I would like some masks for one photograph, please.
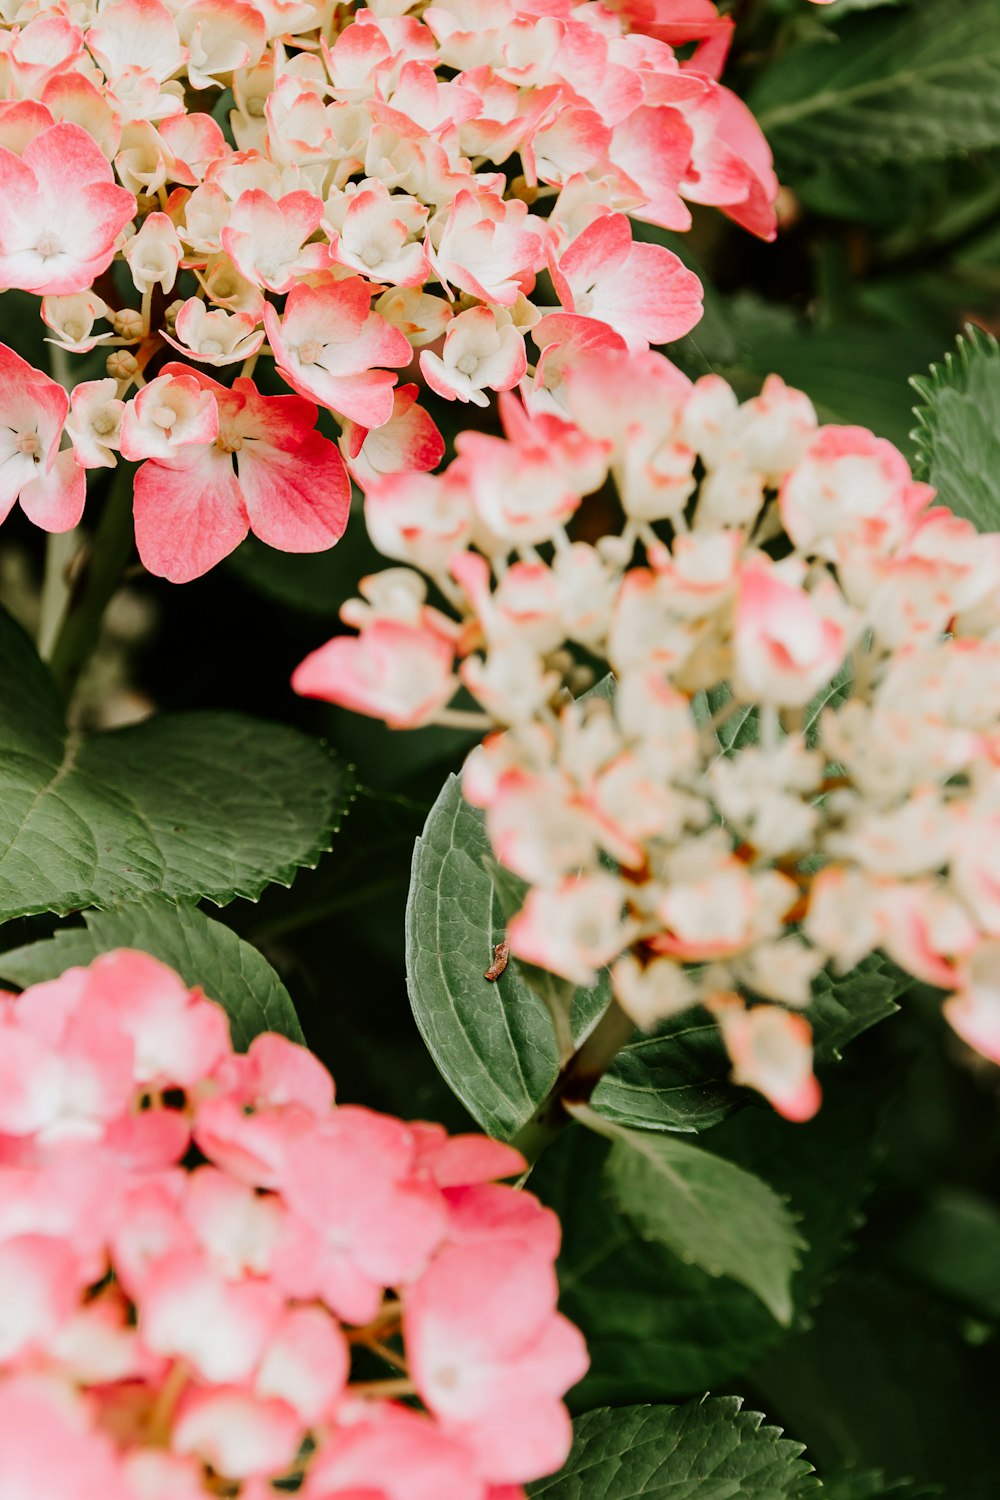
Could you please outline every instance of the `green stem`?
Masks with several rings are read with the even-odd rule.
[[[613,1000],[578,1048],[561,1068],[553,1085],[532,1116],[510,1142],[531,1165],[572,1118],[571,1110],[587,1104],[600,1080],[618,1053],[629,1041],[635,1030],[634,1023]]]
[[[133,488],[133,469],[120,463],[91,543],[89,557],[82,570],[52,649],[48,665],[64,703],[70,700],[78,678],[98,639],[105,609],[119,585],[133,546],[132,504]]]

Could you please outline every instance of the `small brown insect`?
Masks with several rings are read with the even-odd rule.
[[[506,941],[495,944],[493,962],[484,974],[484,978],[489,981],[496,981],[504,972],[508,964],[510,949]]]

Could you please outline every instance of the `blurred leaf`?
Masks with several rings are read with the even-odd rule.
[[[243,1051],[260,1032],[275,1031],[299,1043],[304,1040],[291,999],[277,975],[261,954],[224,925],[188,905],[175,906],[162,897],[151,896],[103,911],[85,912],[83,928],[61,928],[49,939],[0,955],[0,977],[23,987],[54,978],[72,966],[89,964],[97,955],[118,948],[134,948],[154,956],[177,971],[189,986],[197,986],[227,1010],[234,1047]]]
[[[949,1500],[995,1500],[1000,1472],[995,1446],[994,1417],[998,1361],[990,1350],[972,1348],[961,1339],[948,1316],[929,1299],[900,1285],[897,1277],[875,1271],[848,1270],[816,1310],[813,1327],[785,1343],[753,1374],[753,1386],[770,1410],[802,1436],[821,1472],[828,1468],[877,1466],[925,1484],[939,1484]]]
[[[272,880],[289,885],[297,868],[314,864],[329,844],[351,796],[351,775],[320,744],[291,729],[228,713],[206,712],[165,715],[112,733],[84,736],[68,733],[51,680],[22,629],[0,612],[0,675],[6,698],[0,732],[0,921],[23,915],[107,904],[156,890],[175,898],[207,898],[221,906],[238,894],[254,899]]]
[[[791,1282],[801,1246],[794,1221],[781,1199],[757,1176],[720,1157],[668,1135],[605,1126],[612,1143],[605,1170],[612,1198],[644,1238],[654,1238],[687,1264],[697,1265],[714,1277],[728,1276],[754,1292],[780,1323],[787,1324],[792,1317]]]
[[[288,553],[266,545],[251,535],[227,560],[227,565],[249,586],[266,597],[287,605],[302,613],[335,620],[344,601],[357,595],[359,580],[367,574],[388,567],[387,560],[378,553],[368,538],[360,502],[355,501],[346,533],[339,543],[323,552],[302,554]]]
[[[923,0],[909,9],[847,18],[843,27],[820,40],[797,46],[776,57],[748,100],[783,169],[811,166],[814,161],[843,159],[903,161],[932,158],[1000,145],[1000,9],[993,0]]]
[[[559,1474],[527,1486],[529,1497],[547,1496],[551,1500],[739,1500],[793,1500],[820,1490],[809,1462],[800,1456],[804,1446],[783,1437],[779,1428],[764,1426],[761,1414],[745,1410],[739,1397],[705,1398],[679,1407],[643,1406],[591,1411],[575,1420],[573,1450]]]
[[[721,370],[724,375],[742,380],[744,389],[756,388],[764,377],[772,371],[810,396],[822,422],[864,425],[887,438],[907,454],[911,452],[912,400],[908,383],[912,371],[931,359],[938,344],[926,334],[860,324],[820,330],[799,322],[783,308],[777,308],[744,295],[734,300],[733,309],[743,342],[739,371]]]
[[[930,1500],[941,1493],[937,1487],[916,1486],[909,1478],[893,1481],[887,1479],[880,1469],[833,1474],[824,1474],[822,1482],[822,1495],[828,1500]]]
[[[1000,1320],[1000,1208],[981,1195],[957,1188],[941,1188],[913,1219],[904,1226],[890,1248],[891,1261],[913,1278],[983,1317]]]
[[[981,531],[995,531],[1000,524],[1000,348],[993,337],[970,325],[959,339],[956,352],[945,355],[944,365],[934,365],[927,377],[915,377],[911,383],[923,401],[916,409],[917,427],[914,436],[917,445],[919,473],[937,488],[939,500],[958,514],[971,520]]]

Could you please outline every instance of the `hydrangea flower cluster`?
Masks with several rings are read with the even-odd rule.
[[[503,1144],[334,1103],[333,1081],[315,1056],[275,1034],[257,1036],[246,1055],[234,1053],[223,1009],[146,954],[121,949],[0,1003],[0,1494],[80,1500],[275,1500],[292,1487],[307,1500],[524,1500],[520,1483],[559,1467],[570,1445],[569,1420],[560,1397],[587,1369],[582,1337],[555,1309],[559,1222],[530,1195],[494,1182],[524,1169],[519,1154]]]
[[[733,26],[706,0],[639,0],[626,6],[576,5],[569,0],[442,0],[414,14],[410,0],[378,0],[369,8],[288,0],[116,0],[66,5],[13,0],[0,30],[0,286],[37,294],[51,340],[67,357],[107,349],[106,377],[78,382],[71,393],[0,347],[0,431],[5,430],[0,516],[18,500],[34,522],[51,532],[72,528],[83,513],[87,472],[135,461],[135,523],[140,556],[150,571],[180,583],[207,571],[251,531],[284,551],[324,550],[342,535],[349,503],[348,472],[432,470],[443,452],[436,426],[399,373],[411,365],[440,396],[486,406],[489,392],[511,389],[526,373],[525,337],[547,309],[587,316],[637,350],[686,334],[700,317],[700,283],[668,249],[633,241],[629,216],[680,231],[691,222],[687,202],[713,204],[756,235],[773,236],[776,183],[766,142],[743,104],[718,82]],[[264,355],[295,395],[262,394],[250,377]],[[341,424],[339,446],[315,430],[320,406]]]
[[[505,436],[461,433],[456,458],[442,473],[385,477],[367,487],[366,523],[379,550],[405,565],[368,578],[342,615],[360,633],[336,637],[300,664],[295,688],[406,727],[438,722],[497,728],[466,764],[464,795],[482,809],[496,857],[530,887],[507,933],[512,954],[584,987],[608,964],[619,1005],[643,1028],[701,1002],[717,1017],[738,1081],[760,1090],[789,1118],[805,1119],[819,1106],[805,1008],[818,970],[847,971],[876,949],[947,995],[946,1018],[970,1045],[1000,1062],[1000,541],[936,505],[895,447],[858,427],[819,426],[809,400],[774,376],[744,405],[717,375],[691,382],[658,353],[631,353],[580,319],[555,317],[534,379],[501,399]],[[614,697],[574,699],[594,658],[612,667]],[[479,709],[449,705],[461,689]]]

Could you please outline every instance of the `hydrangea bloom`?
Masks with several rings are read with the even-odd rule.
[[[464,770],[465,797],[482,809],[496,857],[529,886],[507,933],[511,954],[584,986],[608,965],[618,1003],[643,1028],[699,1002],[715,1014],[739,1081],[764,1092],[788,1118],[806,1119],[819,1105],[805,1008],[820,969],[845,972],[876,950],[946,994],[945,1016],[969,1045],[1000,1062],[1000,914],[996,828],[1000,789],[1000,535],[983,535],[939,505],[892,445],[857,427],[819,426],[810,401],[774,376],[744,405],[719,376],[691,382],[660,355],[586,339],[579,317],[559,317],[544,335],[546,358],[518,394],[501,396],[504,437],[460,433],[457,458],[440,474],[368,476],[366,512],[373,541],[400,566],[365,581],[342,615],[360,633],[339,636],[299,665],[296,689],[381,717],[398,728],[436,722],[495,728]],[[579,653],[605,659],[615,676],[614,696],[573,697],[586,683]],[[621,530],[589,543],[566,531],[580,512],[589,535],[607,512],[610,481],[625,517]],[[454,610],[449,616],[427,605],[424,573]],[[449,706],[460,685],[480,704],[479,716]],[[575,352],[563,366],[557,352],[565,339]]]
[[[321,6],[265,0],[106,0],[94,7],[17,0],[4,11],[0,72],[0,180],[7,209],[0,230],[0,285],[36,292],[53,341],[70,356],[108,347],[107,380],[87,380],[68,420],[47,436],[45,495],[26,488],[22,503],[39,526],[64,530],[78,521],[89,471],[115,467],[117,453],[144,463],[135,493],[139,555],[150,571],[180,582],[208,570],[251,529],[277,548],[312,551],[332,545],[342,530],[347,471],[368,433],[393,422],[401,371],[411,366],[440,397],[483,405],[521,380],[529,361],[525,340],[544,313],[586,317],[597,335],[635,350],[688,333],[701,315],[699,280],[665,247],[633,242],[631,218],[681,231],[690,225],[688,202],[713,204],[756,235],[774,236],[776,183],[767,146],[749,113],[719,81],[732,26],[709,3],[611,8],[500,0],[442,0],[415,14],[409,4],[340,5],[334,31]],[[440,442],[428,413],[417,410],[376,451],[380,473],[432,468]],[[145,399],[180,356],[188,363],[173,381],[196,381],[218,406],[218,422],[175,430],[168,403]],[[278,408],[272,385],[251,385],[263,358],[303,401]],[[318,411],[323,406],[340,429],[340,453],[315,430]],[[231,87],[234,105],[221,125],[208,110]],[[151,424],[167,436],[145,449],[132,438]],[[122,296],[114,260],[126,267],[135,296]],[[264,515],[261,485],[280,492]],[[246,443],[233,463],[232,434]],[[229,420],[240,400],[246,423]]]
[[[245,1055],[233,1052],[224,1011],[148,955],[122,949],[2,1001],[0,1076],[0,1493],[56,1495],[81,1500],[207,1500],[213,1495],[276,1500],[298,1478],[308,1500],[442,1500],[517,1500],[521,1484],[559,1466],[569,1448],[571,1427],[560,1397],[587,1369],[582,1337],[555,1309],[558,1221],[531,1196],[496,1184],[525,1166],[515,1150],[499,1143],[334,1103],[334,1082],[312,1054],[274,1034],[258,1035]],[[368,1356],[364,1379],[353,1378],[355,1353]]]

